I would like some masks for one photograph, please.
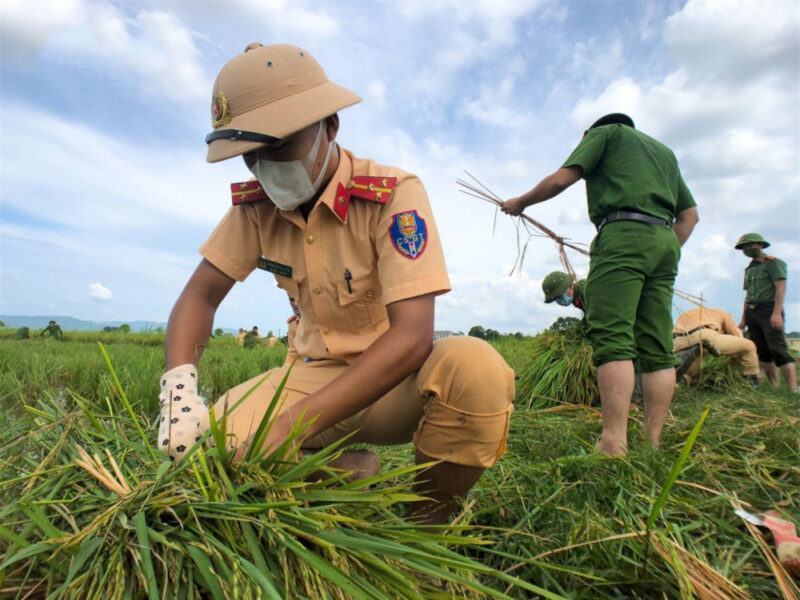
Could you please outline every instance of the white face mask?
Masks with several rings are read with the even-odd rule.
[[[307,156],[300,160],[282,162],[263,159],[259,158],[249,169],[257,179],[269,197],[278,208],[287,211],[293,210],[311,199],[318,192],[327,169],[334,146],[333,142],[329,143],[328,150],[319,174],[313,183],[310,178],[310,172],[316,162],[322,135],[322,121],[318,126],[318,131],[313,147]]]

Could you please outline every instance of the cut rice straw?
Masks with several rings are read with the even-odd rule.
[[[654,533],[651,537],[651,545],[663,559],[672,569],[681,592],[681,598],[698,598],[702,600],[748,600],[752,598],[750,594],[721,574],[707,563],[688,551],[673,540]]]
[[[564,248],[567,247],[588,256],[589,252],[574,243],[568,242],[566,238],[560,236],[540,222],[522,213],[520,219],[528,234],[529,238],[538,236],[551,238],[558,246],[559,257],[566,271],[575,279],[575,274]],[[474,183],[459,178],[456,182],[461,193],[480,199],[494,205],[498,208],[504,203],[502,199],[468,171],[464,170],[465,174],[472,179]],[[511,273],[518,269],[521,270],[527,248],[528,241],[520,249],[519,238],[519,227],[517,231],[518,255]],[[529,225],[542,232],[537,233],[530,230]]]

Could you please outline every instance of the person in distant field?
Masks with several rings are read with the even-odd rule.
[[[761,368],[774,387],[779,383],[778,370],[780,370],[787,384],[792,391],[799,393],[795,360],[788,347],[785,336],[785,322],[784,305],[788,272],[786,262],[763,252],[771,244],[758,233],[748,233],[741,236],[734,247],[752,260],[745,270],[743,288],[746,292],[740,329],[747,327],[751,340],[755,343]]]
[[[251,330],[246,333],[243,344],[245,348],[255,348],[259,343],[261,338],[259,332],[258,327],[254,326]]]
[[[237,345],[242,346],[244,345],[245,338],[247,333],[244,328],[240,327],[236,337],[236,341]]]
[[[501,206],[504,213],[519,216],[525,208],[552,199],[583,177],[586,182],[589,216],[599,231],[590,248],[590,268],[585,288],[587,332],[593,351],[601,400],[603,429],[596,448],[611,457],[627,453],[628,414],[635,381],[634,360],[643,374],[643,387],[645,422],[650,441],[657,447],[675,390],[675,358],[672,348],[672,295],[681,249],[699,220],[696,204],[683,179],[674,152],[662,143],[636,129],[629,115],[614,113],[602,117],[591,125],[576,148],[560,168],[523,195],[508,200]]]
[[[63,339],[63,332],[55,320],[50,320],[47,326],[40,332],[40,337],[47,335],[51,338],[56,339]]]
[[[759,363],[755,344],[750,340],[746,339],[730,314],[720,309],[707,307],[696,307],[680,315],[673,329],[673,343],[676,353],[685,348],[694,347],[701,343],[713,354],[733,357],[740,365],[744,376],[754,389],[758,386]],[[701,358],[697,357],[687,368],[685,378],[690,382],[700,374]]]

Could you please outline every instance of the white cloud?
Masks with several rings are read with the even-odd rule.
[[[229,187],[224,174],[231,173],[231,181],[243,175],[236,161],[213,167],[206,165],[202,147],[195,152],[172,148],[169,144],[140,146],[118,140],[93,128],[44,112],[6,102],[0,118],[4,148],[9,150],[12,139],[14,151],[4,151],[0,182],[2,202],[24,214],[81,230],[101,230],[118,235],[138,230],[166,231],[176,222],[180,228],[201,224],[209,226],[215,223],[228,203]],[[68,210],[60,202],[67,200]]]
[[[453,79],[462,69],[474,74],[481,66],[497,62],[504,65],[508,62],[508,52],[520,41],[518,21],[546,5],[542,0],[475,0],[468,2],[457,0],[444,0],[433,2],[407,2],[400,4],[400,15],[410,19],[424,31],[428,23],[447,24],[446,40],[431,47],[432,55],[420,62],[419,68],[411,82],[413,88],[428,98],[438,98],[453,93]],[[436,32],[433,39],[438,39],[442,32]]]
[[[493,81],[480,85],[478,97],[466,100],[463,105],[464,113],[479,122],[485,123],[499,127],[515,130],[522,128],[530,128],[533,124],[533,119],[530,111],[521,110],[519,103],[517,84],[520,77],[524,76],[527,67],[524,61],[520,59],[511,60],[504,70],[505,74],[497,81]]]
[[[370,100],[382,105],[386,100],[386,96],[387,88],[385,83],[379,79],[373,79],[367,86],[367,93]]]
[[[103,285],[99,282],[95,282],[88,285],[90,297],[98,301],[105,302],[111,301],[113,299],[113,295],[112,291]]]
[[[796,82],[800,69],[800,23],[795,3],[781,2],[759,3],[736,2],[734,11],[729,3],[692,0],[666,21],[665,40],[668,50],[678,58],[677,68],[661,79],[640,82],[626,76],[613,80],[597,95],[579,100],[570,116],[574,122],[584,128],[603,113],[622,111],[632,115],[640,128],[666,142],[678,153],[683,173],[701,206],[701,213],[717,219],[723,217],[734,227],[741,226],[734,221],[766,217],[768,211],[791,215],[797,225],[798,210],[795,198],[800,190],[800,178],[797,167],[800,162],[800,89]],[[732,200],[737,208],[731,211]]]
[[[32,3],[27,0],[4,0],[0,5],[0,48],[4,60],[19,65],[31,66],[37,53],[53,34],[82,24],[86,19],[84,3],[80,0],[56,0],[46,4],[42,2]]]
[[[768,2],[734,2],[715,0],[691,0],[679,11],[666,20],[665,39],[672,53],[695,74],[706,79],[739,82],[747,80],[760,80],[776,70],[782,70],[793,77],[797,77],[798,43],[798,22],[800,15],[796,2],[792,0],[775,0]]]
[[[203,71],[200,53],[193,40],[193,33],[174,15],[161,10],[143,11],[128,17],[109,2],[92,2],[88,0],[64,0],[28,2],[12,1],[0,3],[0,17],[3,55],[17,65],[26,68],[34,67],[37,56],[43,52],[54,60],[78,59],[85,60],[108,70],[114,76],[129,74],[136,78],[135,87],[152,96],[184,102],[206,98],[210,89],[210,80]]]
[[[326,38],[332,38],[341,32],[342,26],[339,20],[326,10],[320,9],[308,8],[306,2],[294,0],[270,0],[266,2],[259,0],[247,0],[225,5],[225,11],[238,9],[248,12],[265,23],[272,29],[279,31],[288,39],[298,34],[311,39]]]

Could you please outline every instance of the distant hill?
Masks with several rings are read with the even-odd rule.
[[[64,331],[99,331],[108,326],[117,327],[125,323],[129,324],[132,331],[137,332],[153,331],[159,327],[166,328],[166,323],[146,321],[106,321],[100,322],[88,321],[62,315],[38,316],[0,315],[0,321],[4,322],[6,326],[11,328],[28,327],[32,329],[43,329],[50,320],[55,320]]]

